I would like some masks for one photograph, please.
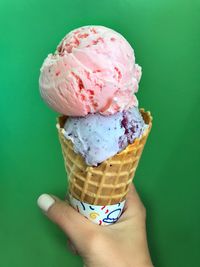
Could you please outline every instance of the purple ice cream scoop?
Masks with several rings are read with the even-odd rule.
[[[65,129],[64,134],[67,139],[71,140],[74,146],[74,151],[81,154],[85,159],[86,163],[89,165],[96,166],[100,163],[121,151],[129,144],[133,143],[136,138],[140,138],[144,131],[148,127],[145,123],[137,107],[133,107],[125,111],[116,113],[112,115],[106,116],[99,114],[90,114],[84,117],[69,117],[66,122],[64,128]]]

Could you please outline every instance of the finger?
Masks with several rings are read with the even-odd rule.
[[[94,231],[95,225],[80,214],[66,202],[61,200],[56,197],[45,194],[42,194],[38,199],[38,204],[39,206],[44,212],[48,217],[51,220],[59,226],[69,237],[75,245],[77,248],[77,245],[80,246],[85,243],[89,234],[90,236],[90,232]]]
[[[120,221],[121,221],[128,218],[132,217],[139,212],[143,212],[145,209],[143,204],[136,190],[134,185],[131,183],[129,187],[129,191],[126,197],[126,200],[123,212],[119,220]]]
[[[134,185],[133,184],[132,182],[129,187],[129,189],[126,200],[127,200],[126,203],[127,207],[133,207],[132,203],[133,204],[138,206],[143,205],[141,200]]]
[[[69,249],[74,255],[78,255],[78,251],[77,250],[73,244],[68,237],[67,241],[67,245]]]

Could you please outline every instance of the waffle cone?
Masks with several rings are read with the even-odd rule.
[[[66,171],[68,175],[69,188],[69,192],[74,198],[87,203],[95,205],[110,205],[118,203],[124,200],[129,189],[129,186],[132,181],[142,153],[143,149],[152,126],[152,118],[150,112],[145,112],[144,109],[140,109],[141,114],[145,122],[149,126],[145,131],[140,139],[137,138],[133,143],[129,145],[122,151],[111,157],[95,167],[93,166],[88,166],[85,162],[84,158],[79,154],[74,152],[72,142],[66,139],[63,133],[63,128],[67,117],[63,116],[58,118],[57,128],[62,149]]]

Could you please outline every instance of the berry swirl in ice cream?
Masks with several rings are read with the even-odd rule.
[[[138,108],[134,107],[122,112],[118,112],[112,115],[106,116],[99,114],[90,114],[84,117],[69,117],[66,122],[63,131],[64,136],[69,140],[71,140],[74,146],[74,151],[81,154],[84,158],[87,164],[91,166],[96,166],[100,163],[109,158],[113,156],[124,149],[129,144],[133,143],[136,138],[140,138],[148,126],[144,122]]]
[[[57,48],[55,54],[49,54],[42,66],[39,82],[41,95],[51,108],[60,113],[69,116],[85,116],[91,113],[100,113],[104,115],[109,115],[114,114],[119,111],[127,110],[131,107],[138,105],[137,99],[135,95],[138,89],[138,84],[141,77],[141,67],[135,63],[135,58],[133,49],[123,36],[111,29],[101,26],[85,26],[72,31],[66,35]]]

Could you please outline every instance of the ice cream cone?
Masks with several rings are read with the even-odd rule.
[[[125,198],[133,178],[141,156],[143,149],[152,126],[152,118],[150,112],[145,112],[144,109],[140,109],[141,114],[145,122],[150,126],[146,129],[141,138],[137,139],[131,144],[127,146],[124,150],[111,157],[95,167],[87,165],[83,157],[79,154],[74,152],[72,142],[66,139],[63,133],[64,129],[64,125],[67,118],[65,115],[58,118],[57,128],[62,149],[66,171],[68,176],[69,187],[69,192],[71,196],[80,201],[93,205],[111,205],[122,202]]]

